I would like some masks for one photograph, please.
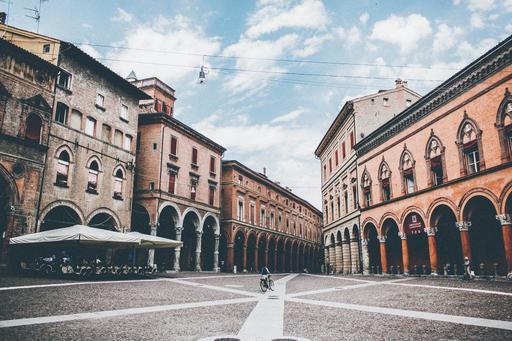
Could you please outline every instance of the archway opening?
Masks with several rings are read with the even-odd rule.
[[[43,219],[41,224],[40,231],[46,231],[61,228],[67,227],[78,224],[82,224],[80,218],[77,212],[73,209],[67,206],[57,206],[52,209],[47,213]]]
[[[447,205],[439,205],[433,210],[431,217],[431,226],[437,228],[436,236],[436,240],[438,263],[438,270],[443,271],[440,273],[455,274],[455,272],[461,273],[463,269],[463,264],[461,243],[459,230],[456,225],[456,217],[452,210]]]
[[[7,230],[10,218],[11,210],[11,206],[13,198],[14,193],[12,193],[10,184],[4,179],[4,177],[0,175],[0,188],[2,188],[2,192],[0,194],[0,246],[4,245],[3,244],[4,235]]]
[[[220,271],[229,271],[226,267],[227,255],[227,239],[226,234],[224,230],[221,230],[219,240],[219,265]]]
[[[133,231],[149,235],[151,232],[150,222],[150,218],[149,214],[145,208],[139,204],[134,204],[132,210],[132,215],[131,219],[132,223],[131,229]],[[141,266],[147,264],[149,250],[137,250],[136,255],[136,265]]]
[[[429,255],[428,240],[423,219],[417,212],[411,212],[404,218],[404,233],[406,234],[409,259],[409,273],[417,275],[430,273],[430,262]]]
[[[199,218],[195,212],[188,212],[184,218],[183,222],[182,241],[183,243],[180,255],[180,266],[181,270],[186,271],[194,271],[196,268],[196,260],[197,238],[197,233],[199,226],[200,222]]]
[[[393,219],[387,219],[383,224],[384,235],[386,236],[386,240],[385,244],[386,250],[386,256],[388,269],[386,269],[387,273],[399,273],[403,272],[403,262],[402,255],[401,240],[398,233],[399,233],[398,225],[396,223]]]
[[[503,239],[501,227],[496,218],[496,211],[494,206],[489,199],[482,196],[477,196],[470,199],[465,208],[463,214],[464,220],[471,222],[469,233],[471,252],[472,258],[470,261],[475,272],[481,275],[492,275],[496,272],[500,275],[506,275],[506,264]]]
[[[160,237],[171,239],[176,239],[176,228],[179,217],[178,213],[174,207],[170,206],[167,206],[163,208],[158,217],[158,222],[156,234]],[[174,248],[164,248],[160,249],[155,249],[154,257],[154,261],[160,270],[169,270],[174,269],[175,257],[175,252]]]
[[[105,230],[116,231],[117,227],[118,227],[115,218],[111,215],[107,213],[102,212],[95,215],[91,218],[88,224],[88,226],[96,228],[104,229]]]
[[[377,230],[374,224],[368,223],[365,227],[365,238],[367,242],[369,261],[369,267],[368,271],[372,274],[377,274],[382,272],[381,266],[380,243],[379,243]]]
[[[244,245],[245,241],[244,234],[240,231],[238,231],[235,236],[234,245],[234,264],[237,268],[237,272],[242,272],[244,269]]]
[[[207,271],[214,271],[214,263],[215,241],[215,232],[217,228],[217,224],[215,219],[211,216],[207,216],[203,225],[203,229],[201,245],[201,269]]]
[[[352,256],[351,252],[350,233],[347,227],[344,231],[343,244],[343,252],[344,272],[347,273],[352,273]]]
[[[269,265],[265,258],[266,252],[267,243],[265,237],[260,237],[259,241],[258,242],[258,265],[259,269],[256,269],[257,271],[266,265],[268,267]],[[270,263],[270,258],[269,261]]]
[[[291,263],[292,253],[291,242],[289,241],[287,241],[285,245],[285,258],[284,271],[286,272],[290,272],[291,270]]]
[[[291,271],[294,272],[298,272],[298,244],[296,243],[295,242],[292,246],[291,266]]]
[[[268,262],[269,270],[272,272],[276,272],[277,270],[276,257],[276,245],[275,240],[276,239],[272,238],[268,241]]]
[[[282,239],[280,239],[277,243],[277,261],[276,268],[277,266],[277,271],[284,272],[285,270],[284,251],[285,253],[284,247],[284,243]]]
[[[247,271],[252,272],[256,271],[255,260],[257,255],[255,255],[256,245],[256,237],[253,233],[248,237],[247,248]]]
[[[359,239],[360,237],[359,230],[357,225],[353,225],[352,232],[351,246],[352,256],[352,273],[360,273],[361,271],[361,252]]]
[[[304,246],[305,245],[301,244],[298,249],[298,272],[303,272],[304,268]]]

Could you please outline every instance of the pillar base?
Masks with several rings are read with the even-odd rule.
[[[510,280],[512,280],[512,272],[509,272],[507,275],[507,279]]]
[[[429,275],[436,277],[434,276],[438,276],[437,272],[431,272],[431,274]]]

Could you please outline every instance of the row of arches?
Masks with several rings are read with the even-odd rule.
[[[372,219],[367,219],[363,228],[363,236],[365,243],[365,271],[372,273],[401,273],[424,274],[436,273],[447,274],[461,274],[463,270],[463,258],[468,257],[475,272],[480,275],[507,275],[512,269],[512,252],[509,238],[512,208],[512,193],[505,199],[503,212],[499,210],[499,206],[488,196],[476,192],[465,204],[461,211],[446,201],[441,201],[431,210],[427,220],[421,210],[414,208],[406,211],[403,220],[391,215],[384,217],[379,225]]]
[[[359,236],[359,229],[357,225],[353,225],[352,228],[346,227],[330,234],[326,238],[325,244],[326,246],[324,257],[326,266],[328,272],[343,273],[348,274],[361,272],[361,252]]]

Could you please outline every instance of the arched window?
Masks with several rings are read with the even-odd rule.
[[[260,226],[265,226],[266,224],[266,213],[265,206],[262,206],[260,212]]]
[[[57,166],[56,185],[61,186],[67,187],[68,183],[69,172],[70,162],[70,157],[69,153],[65,150],[63,150],[59,153],[57,161]]]
[[[458,135],[457,145],[459,149],[459,155],[461,171],[462,176],[470,174],[474,174],[486,168],[483,159],[483,154],[481,140],[481,131],[473,120],[468,117],[466,111],[464,114],[464,119],[459,128]]]
[[[379,179],[381,190],[381,201],[388,201],[392,198],[391,179],[391,172],[389,167],[387,163],[383,160],[379,169]]]
[[[244,221],[244,205],[243,198],[238,197],[237,214],[237,220],[242,221]]]
[[[404,147],[404,151],[403,151],[401,156],[399,169],[401,174],[402,180],[402,194],[408,194],[413,193],[416,189],[415,176],[415,172],[414,165],[415,167],[415,162],[410,152]]]
[[[100,169],[99,164],[97,160],[93,160],[89,163],[88,170],[88,181],[86,191],[92,193],[97,193],[98,187],[98,180]]]
[[[370,176],[366,168],[365,169],[362,178],[361,182],[364,199],[364,203],[365,207],[367,207],[371,206],[372,202],[372,198],[371,185],[372,184]]]
[[[427,163],[427,168],[429,171],[428,186],[435,186],[440,185],[446,181],[447,179],[445,163],[445,158],[444,154],[445,148],[440,141],[434,134],[431,130],[431,136],[427,144],[425,154],[425,159]]]
[[[26,139],[36,143],[40,143],[41,141],[42,121],[40,117],[38,115],[31,113],[28,117],[26,122],[26,126],[25,137]]]
[[[116,199],[121,200],[122,198],[124,175],[123,171],[120,168],[115,172],[114,177],[114,191],[113,198]]]
[[[507,88],[503,99],[500,105],[498,110],[496,122],[496,126],[498,130],[500,140],[501,150],[501,158],[502,162],[507,162],[512,160],[512,96]]]

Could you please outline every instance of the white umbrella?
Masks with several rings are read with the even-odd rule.
[[[182,242],[174,240],[146,234],[141,233],[137,232],[130,232],[126,234],[139,238],[140,242],[137,248],[146,248],[150,249],[157,248],[174,248],[182,245]]]

